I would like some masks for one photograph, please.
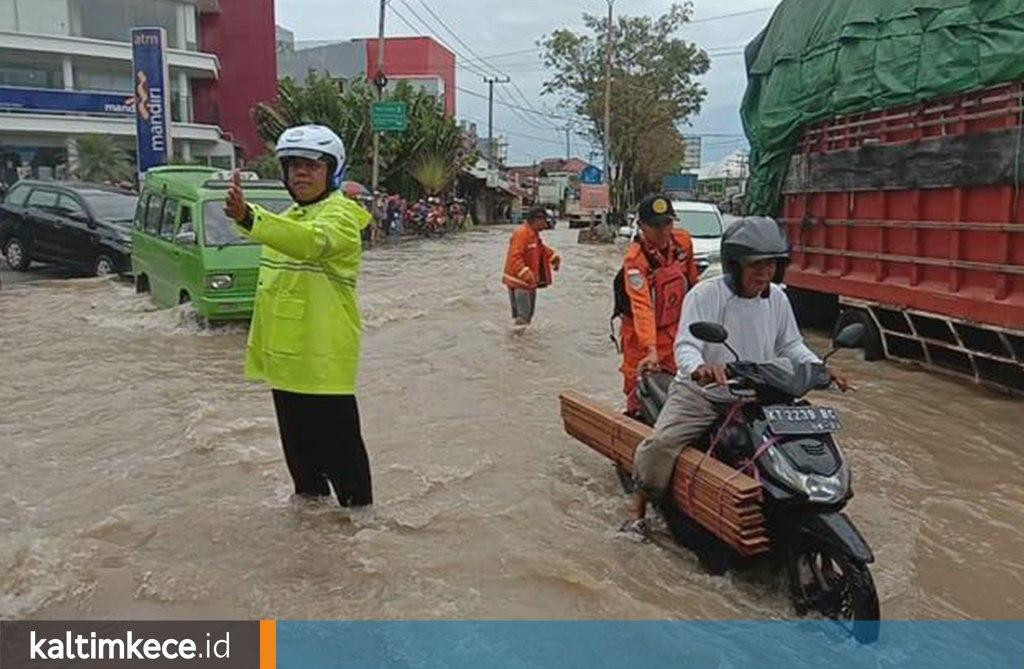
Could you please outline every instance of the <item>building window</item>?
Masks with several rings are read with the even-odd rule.
[[[118,92],[129,94],[133,93],[133,82],[131,65],[127,63],[120,67],[107,67],[83,65],[76,63],[74,67],[74,81],[76,90],[91,91]]]
[[[80,22],[79,32],[81,37],[127,42],[132,28],[137,27],[163,27],[167,34],[168,46],[172,48],[186,48],[179,36],[179,3],[168,0],[70,0],[73,15],[77,17]],[[184,29],[181,33],[187,33],[187,24]]]
[[[0,0],[0,29],[28,33],[66,35],[70,33],[70,26],[67,0]]]
[[[62,68],[61,64],[50,64],[43,62],[28,62],[20,58],[9,58],[5,56],[4,61],[0,63],[0,85],[21,87],[61,89],[64,85]]]

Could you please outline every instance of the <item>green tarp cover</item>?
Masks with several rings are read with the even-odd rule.
[[[1024,0],[783,0],[765,29],[745,48],[748,85],[740,113],[751,148],[751,176],[746,197],[749,213],[775,215],[779,209],[780,195],[790,158],[804,127],[833,117],[917,102],[1024,78]]]

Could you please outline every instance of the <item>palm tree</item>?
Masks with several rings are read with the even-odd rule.
[[[420,185],[425,193],[429,196],[437,195],[447,190],[456,176],[455,166],[442,154],[430,152],[422,152],[416,158],[411,167],[410,174]]]
[[[74,175],[80,180],[94,182],[118,181],[131,179],[134,175],[135,169],[132,161],[127,152],[120,147],[112,137],[106,135],[91,134],[80,137],[76,140],[78,157]]]
[[[282,132],[288,127],[310,123],[320,124],[329,127],[343,139],[347,151],[351,179],[359,181],[369,180],[372,139],[370,131],[370,106],[374,99],[373,90],[365,82],[355,82],[342,93],[335,82],[325,75],[312,72],[305,85],[296,84],[290,77],[279,82],[277,99],[272,103],[260,103],[253,110],[253,119],[261,136],[270,146],[274,145]]]
[[[472,154],[464,149],[461,131],[453,119],[444,115],[443,110],[434,97],[401,81],[386,99],[405,102],[408,122],[406,131],[385,134],[380,147],[380,182],[388,190],[414,199],[422,191],[440,193],[447,189],[459,171],[473,159]],[[369,112],[376,97],[371,85],[361,80],[350,82],[343,93],[329,77],[313,72],[303,86],[289,79],[280,80],[277,100],[270,104],[260,104],[253,111],[253,118],[262,137],[271,145],[285,128],[305,123],[318,123],[328,126],[341,136],[346,145],[351,179],[366,184],[370,181],[372,158],[372,135]],[[416,173],[429,177],[424,182]]]

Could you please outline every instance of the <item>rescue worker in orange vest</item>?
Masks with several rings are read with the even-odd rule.
[[[616,309],[622,320],[621,332],[623,355],[623,363],[620,369],[623,373],[628,415],[638,415],[640,407],[636,392],[638,375],[648,371],[676,374],[674,347],[684,296],[697,281],[699,274],[694,258],[692,240],[687,231],[673,227],[676,217],[670,199],[658,193],[644,197],[638,208],[640,233],[629,246],[623,262],[622,279],[616,281]]]
[[[559,271],[561,258],[555,251],[544,244],[540,237],[540,231],[554,227],[553,222],[544,208],[536,207],[531,209],[525,222],[516,229],[511,237],[505,263],[503,283],[508,287],[513,318],[517,326],[525,326],[531,322],[535,310],[537,289],[548,287],[552,282],[552,271]]]

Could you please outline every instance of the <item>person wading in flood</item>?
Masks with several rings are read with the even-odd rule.
[[[326,126],[306,125],[287,129],[279,138],[276,149],[286,185],[296,203],[279,215],[246,201],[238,173],[233,174],[224,212],[236,221],[243,235],[264,245],[246,356],[246,377],[266,381],[272,391],[285,458],[298,495],[306,497],[329,496],[329,481],[342,506],[364,506],[372,503],[370,464],[362,437],[355,391],[357,368],[360,354],[361,324],[355,292],[362,251],[361,233],[370,221],[370,213],[338,192],[345,168],[345,148],[340,138]]]
[[[641,410],[636,388],[638,376],[648,372],[666,372],[674,375],[677,370],[674,346],[685,295],[700,277],[693,255],[692,239],[687,231],[673,229],[676,215],[669,199],[661,194],[650,194],[637,206],[640,232],[627,249],[622,269],[614,280],[615,311],[612,318],[621,317],[621,332],[623,360],[620,370],[623,374],[627,415],[638,417]],[[642,491],[637,489],[633,519],[644,518],[647,501]]]
[[[508,287],[513,320],[517,326],[524,326],[530,323],[535,311],[537,290],[549,286],[552,282],[552,271],[558,271],[560,267],[561,257],[541,241],[540,230],[552,228],[553,224],[544,208],[537,207],[529,211],[527,220],[514,231],[509,244],[502,282]]]

